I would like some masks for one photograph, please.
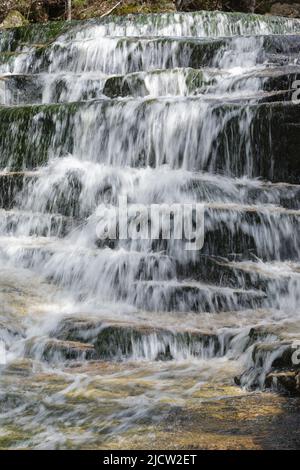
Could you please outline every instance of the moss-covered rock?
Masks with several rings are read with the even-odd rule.
[[[213,355],[224,354],[224,350],[219,339],[216,335],[195,330],[174,331],[145,324],[136,324],[132,323],[107,321],[81,317],[66,317],[60,323],[55,330],[51,331],[53,336],[63,341],[87,341],[93,345],[98,359],[111,360],[116,360],[131,357],[137,357],[141,358],[149,355],[148,359],[157,360],[169,360],[174,359],[174,351],[181,352],[183,357],[189,355],[197,357],[204,357],[207,355]]]
[[[187,68],[185,69],[161,70],[129,74],[122,76],[121,75],[109,77],[106,81],[103,90],[103,94],[111,98],[131,96],[136,97],[143,97],[151,94],[151,84],[149,87],[149,82],[160,84],[162,95],[167,94],[180,94],[184,90],[180,90],[179,81],[181,79],[181,84],[185,82],[186,92],[187,95],[192,95],[197,93],[201,88],[213,83],[213,77],[208,78],[203,72],[204,71],[197,69]]]
[[[7,52],[20,51],[28,46],[35,45],[41,46],[44,45],[48,45],[56,39],[61,34],[69,30],[74,24],[74,22],[58,21],[54,21],[43,24],[39,24],[39,23],[22,26],[17,28],[7,29],[0,29],[0,51]]]
[[[147,124],[153,117],[156,112],[162,124],[169,114],[176,111],[178,105],[183,110],[182,102],[174,100],[162,103],[158,100],[144,100],[135,102],[135,113],[131,123],[125,110],[133,104],[123,100],[101,100],[88,103],[74,103],[19,107],[15,108],[0,108],[0,166],[16,171],[35,168],[44,163],[53,151],[57,157],[74,151],[74,145],[79,146],[82,122],[86,117],[87,110],[94,115],[93,125],[89,128],[90,139],[80,143],[80,147],[76,151],[88,152],[92,143],[102,145],[103,161],[107,158],[105,152],[109,150],[107,139],[111,116],[118,116],[115,126],[120,129],[127,128],[131,132],[132,144],[137,145],[133,165],[142,164],[142,159],[147,165],[157,164],[158,155],[154,153],[156,148],[151,141],[155,138]],[[215,140],[211,145],[206,161],[197,160],[197,169],[206,171],[208,168],[229,173],[236,176],[247,174],[251,177],[259,176],[274,181],[284,181],[294,183],[300,182],[299,147],[299,133],[300,105],[291,103],[268,103],[260,105],[222,104],[212,108],[212,115],[216,123],[224,123],[220,128]],[[198,134],[200,140],[202,129],[202,119],[195,121],[195,113],[190,115],[185,122],[180,124],[180,133],[193,124],[193,132]],[[133,157],[125,143],[128,135],[122,132],[123,140],[120,144],[124,155],[123,161]],[[184,104],[185,108],[202,109],[201,104],[189,97]],[[179,163],[183,157],[182,150],[179,146],[172,156],[173,165]],[[197,159],[197,149],[191,143],[191,147],[186,148],[191,162]],[[249,125],[249,132],[245,133],[239,123],[247,121]],[[17,140],[11,132],[11,125],[19,135]],[[101,133],[91,131],[101,124],[102,128]],[[254,114],[252,119],[248,121],[249,113]],[[253,143],[249,152],[248,142]],[[249,162],[251,162],[251,174],[249,174]],[[230,120],[225,118],[230,112]]]
[[[13,108],[0,108],[0,120],[1,124],[0,137],[0,148],[2,144],[4,153],[4,148],[8,149],[8,141],[10,140],[10,149],[6,156],[2,153],[1,165],[5,168],[5,159],[11,169],[15,170],[30,169],[36,168],[45,162],[49,156],[49,152],[53,147],[56,127],[59,121],[69,127],[69,122],[78,106],[72,103],[61,106],[57,105],[28,106]],[[62,153],[68,152],[67,148],[70,148],[72,138],[68,137],[65,134],[61,136]],[[14,139],[14,136],[9,132],[9,128],[13,125],[18,126],[18,139]]]
[[[36,0],[3,0],[1,1],[0,12],[0,22],[4,20],[10,13],[11,12],[16,11],[20,13],[23,17],[28,18],[28,16],[32,7],[32,3]]]
[[[8,14],[1,24],[0,23],[0,28],[11,28],[20,27],[28,24],[29,23],[20,12],[16,10],[11,10]]]

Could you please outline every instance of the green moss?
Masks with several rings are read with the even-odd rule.
[[[73,0],[72,3],[73,10],[75,8],[81,8],[87,4],[87,0]]]
[[[4,28],[20,27],[28,24],[29,22],[28,21],[19,11],[15,10],[11,10],[8,14],[4,20],[1,25]]]
[[[30,106],[6,108],[0,107],[0,147],[1,151],[0,164],[3,168],[7,167],[15,171],[35,168],[44,163],[48,158],[49,151],[52,147],[54,137],[56,133],[56,126],[59,122],[67,129],[70,123],[70,120],[78,106],[75,102],[70,104],[62,105],[53,104],[53,105]],[[71,149],[70,132],[67,137],[62,134],[58,137],[65,138],[65,142],[60,142],[66,154]],[[17,140],[14,135],[18,136]]]
[[[57,22],[51,22],[43,24],[33,24],[7,30],[0,31],[0,50],[5,51],[3,50],[13,51],[20,50],[23,46],[40,44],[45,45],[53,42],[59,35],[68,31],[77,22],[71,22],[59,21]]]
[[[116,9],[114,13],[117,15],[122,15],[143,14],[158,13],[169,12],[173,10],[172,5],[170,2],[162,2],[162,4],[157,3],[151,4],[144,4],[140,5],[135,3],[128,4],[120,7]]]

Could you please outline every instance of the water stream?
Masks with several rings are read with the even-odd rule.
[[[263,388],[274,361],[291,342],[300,338],[299,317],[300,279],[300,175],[295,124],[299,105],[291,102],[291,85],[299,76],[300,20],[205,12],[194,14],[169,14],[104,19],[66,25],[52,31],[0,31],[0,302],[0,339],[5,348],[6,363],[0,366],[0,413],[2,446],[41,448],[114,448],[138,434],[147,440],[156,427],[173,409]],[[205,241],[201,251],[186,251],[184,240],[100,240],[98,227],[110,221],[119,196],[126,196],[129,204],[205,204]],[[234,385],[233,378],[242,374],[240,390]],[[262,342],[264,347],[256,356],[253,352]]]

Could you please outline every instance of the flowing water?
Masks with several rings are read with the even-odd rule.
[[[300,20],[205,12],[194,14],[168,14],[104,19],[0,32],[0,260],[1,264],[0,359],[0,447],[63,448],[115,448],[139,438],[143,447],[155,434],[155,428],[175,410],[207,406],[207,402],[265,389],[267,374],[274,369],[274,362],[300,337],[299,318],[300,278],[300,167],[298,153],[299,104],[291,102],[292,83],[300,77]],[[119,196],[126,196],[129,204],[204,203],[205,242],[201,251],[186,251],[184,240],[102,240],[98,229],[110,221]],[[239,376],[240,389],[233,384],[234,376]]]

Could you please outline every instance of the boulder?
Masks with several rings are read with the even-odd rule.
[[[0,25],[0,27],[5,28],[7,28],[20,27],[28,24],[28,20],[26,20],[24,16],[18,11],[17,10],[13,10],[8,13],[8,14],[4,20]]]
[[[0,24],[12,11],[17,11],[25,17],[27,18],[31,8],[34,0],[1,0],[0,13]]]
[[[270,12],[272,15],[279,16],[293,17],[295,18],[300,17],[300,2],[298,3],[284,2],[286,3],[278,2],[271,6]]]

